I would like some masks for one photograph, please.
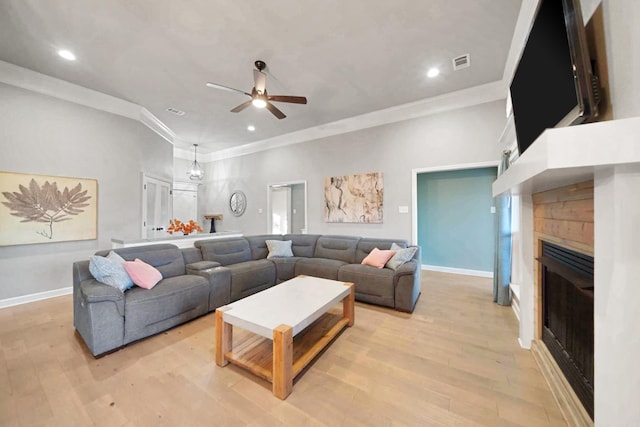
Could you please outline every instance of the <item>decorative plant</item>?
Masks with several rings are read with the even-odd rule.
[[[82,191],[82,187],[80,183],[71,190],[66,186],[63,191],[58,190],[56,181],[50,184],[48,180],[41,186],[32,178],[28,188],[19,184],[19,192],[2,192],[3,196],[9,201],[1,203],[11,210],[11,215],[24,218],[21,222],[31,222],[48,223],[50,229],[36,232],[51,240],[53,236],[53,223],[71,220],[73,216],[84,212],[83,208],[90,205],[86,202],[92,197],[87,195],[87,190]]]
[[[175,232],[181,232],[186,235],[194,231],[202,232],[202,229],[195,221],[191,220],[187,223],[182,222],[176,219],[170,220],[170,225],[168,228],[168,234],[172,234]]]

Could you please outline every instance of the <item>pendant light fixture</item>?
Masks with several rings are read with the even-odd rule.
[[[194,148],[194,160],[191,165],[187,174],[191,180],[202,180],[204,176],[204,171],[200,165],[197,160],[197,150],[198,144],[193,144]]]

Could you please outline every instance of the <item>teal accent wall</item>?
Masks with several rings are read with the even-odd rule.
[[[491,213],[493,202],[491,186],[497,175],[497,167],[426,173],[418,174],[417,179],[418,243],[422,248],[422,263],[426,265],[493,272],[495,239],[495,214]]]

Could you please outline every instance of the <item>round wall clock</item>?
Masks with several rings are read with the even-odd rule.
[[[245,212],[246,206],[246,198],[245,194],[241,191],[234,191],[231,195],[229,202],[230,210],[234,216],[241,216]]]

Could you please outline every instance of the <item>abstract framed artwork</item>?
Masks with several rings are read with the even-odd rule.
[[[326,177],[324,181],[324,222],[365,223],[383,223],[383,177],[381,172],[371,173],[330,177]]]
[[[97,239],[97,212],[98,190],[97,180],[90,179],[36,175],[0,171],[0,246],[72,241]]]

